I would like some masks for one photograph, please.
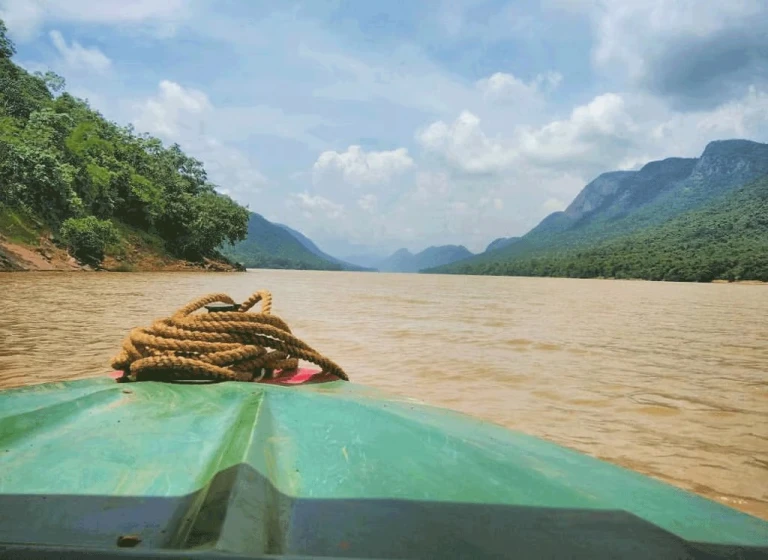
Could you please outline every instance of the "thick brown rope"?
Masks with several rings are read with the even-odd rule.
[[[210,303],[236,304],[227,294],[212,294],[198,298],[180,309],[169,318],[157,320],[148,328],[139,327],[132,330],[124,342],[121,352],[110,363],[114,369],[123,371],[130,380],[170,379],[183,380],[195,379],[253,381],[272,376],[275,370],[296,370],[301,359],[322,367],[323,372],[348,380],[346,373],[337,365],[294,336],[286,323],[277,316],[271,315],[272,297],[268,291],[257,291],[238,307],[237,311],[194,314]],[[260,312],[248,313],[250,309],[260,301]]]

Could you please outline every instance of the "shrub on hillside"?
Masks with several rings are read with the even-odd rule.
[[[100,220],[92,215],[84,218],[68,218],[63,224],[60,231],[60,235],[72,255],[81,261],[97,263],[103,261],[106,246],[117,241],[118,237],[117,231],[110,220]]]

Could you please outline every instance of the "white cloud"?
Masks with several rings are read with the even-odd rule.
[[[417,173],[415,184],[415,189],[412,196],[416,201],[424,201],[443,198],[451,191],[451,178],[449,174],[443,171],[426,171]]]
[[[306,192],[291,195],[288,201],[289,205],[298,207],[306,218],[318,218],[322,220],[329,219],[337,219],[342,216],[345,207],[319,195],[311,195]]]
[[[195,127],[202,127],[206,113],[209,117],[213,108],[206,94],[198,90],[184,88],[177,83],[167,80],[160,81],[158,95],[143,101],[139,104],[139,114],[134,122],[137,129],[161,136],[170,139],[178,139],[183,130],[195,132]]]
[[[98,72],[106,72],[111,66],[111,60],[102,51],[95,47],[86,48],[76,41],[72,41],[71,45],[67,43],[62,34],[56,30],[52,30],[49,35],[53,44],[67,66],[74,69],[92,70]]]
[[[65,0],[0,0],[0,19],[3,19],[14,37],[24,40],[32,38],[43,24],[49,21],[109,24],[134,24],[167,20],[174,20],[189,10],[189,0]],[[168,29],[167,25],[162,28],[167,33]]]
[[[539,97],[542,92],[548,92],[557,88],[562,80],[562,75],[557,72],[551,71],[544,74],[538,74],[532,81],[527,83],[509,73],[497,72],[488,77],[476,82],[476,86],[482,93],[485,99],[489,101],[532,104],[542,102]]]
[[[341,101],[360,101],[383,100],[404,107],[439,114],[451,112],[458,106],[465,106],[476,99],[474,88],[447,74],[423,53],[411,46],[402,46],[378,58],[366,61],[351,54],[330,49],[311,48],[303,42],[299,48],[300,56],[314,64],[316,68],[325,70],[333,78],[333,83],[313,89],[313,95]]]
[[[366,194],[359,198],[357,202],[360,208],[367,212],[373,212],[376,206],[377,202],[377,196],[373,194]]]
[[[597,96],[587,104],[575,108],[568,119],[551,122],[541,127],[520,127],[517,132],[516,142],[519,152],[529,161],[533,160],[537,165],[547,165],[563,169],[578,170],[588,174],[599,172],[602,167],[619,164],[621,157],[630,152],[640,138],[638,127],[622,95],[610,93]]]
[[[680,112],[672,110],[660,100],[649,95],[608,93],[598,95],[586,104],[574,108],[568,117],[538,126],[517,126],[505,137],[488,138],[475,114],[464,112],[450,125],[439,120],[417,133],[417,138],[427,151],[436,153],[460,171],[501,174],[524,167],[561,172],[588,180],[605,171],[632,168],[649,160],[671,155],[694,156],[699,154],[707,142],[715,139],[737,137],[765,139],[768,125],[768,92],[752,86],[745,96],[721,105],[713,110]]]
[[[203,161],[212,181],[241,200],[258,191],[268,182],[247,155],[236,147],[225,143],[205,132],[217,118],[217,110],[204,92],[190,88],[186,88],[173,81],[163,80],[159,85],[157,94],[134,104],[134,125],[139,132],[148,132],[168,142],[177,142],[191,155]]]
[[[290,112],[263,104],[258,105],[227,107],[217,107],[215,121],[209,123],[210,130],[218,135],[225,135],[230,141],[248,141],[252,134],[261,134],[298,141],[314,149],[321,149],[327,144],[312,133],[312,129],[321,126],[331,126],[333,122],[320,116]]]
[[[671,99],[680,106],[712,108],[736,95],[742,95],[748,85],[757,81],[767,83],[768,45],[768,4],[763,0],[653,0],[628,2],[624,0],[585,1],[595,29],[595,47],[592,54],[595,65],[607,72],[626,75],[633,85]]]
[[[316,182],[330,173],[340,175],[343,180],[350,184],[373,184],[386,182],[398,175],[412,168],[415,164],[405,148],[400,148],[390,151],[377,151],[365,152],[359,145],[351,145],[345,152],[327,151],[322,153],[318,158],[313,167],[313,172]]]
[[[595,61],[601,64],[614,62],[632,64],[632,72],[639,72],[647,61],[646,57],[661,46],[659,43],[682,35],[690,37],[697,36],[701,37],[713,35],[725,29],[750,27],[749,20],[764,15],[766,7],[762,0],[732,0],[728,2],[717,0],[648,0],[642,1],[608,0],[600,3],[594,2],[597,25],[597,45],[594,52]],[[642,44],[650,40],[656,43]]]
[[[636,168],[650,161],[672,156],[697,157],[711,140],[727,138],[749,138],[761,141],[768,141],[768,91],[753,86],[745,96],[721,105],[713,110],[675,111],[658,98],[639,93],[605,93],[574,109],[566,117],[534,126],[517,126],[503,136],[489,137],[478,118],[464,111],[452,124],[439,121],[419,131],[416,136],[428,154],[439,154],[442,165],[419,173],[407,199],[413,210],[394,212],[391,221],[414,224],[416,238],[425,239],[436,231],[444,239],[463,240],[476,249],[493,237],[522,234],[549,213],[563,209],[585,184],[600,174],[611,170]]]
[[[417,132],[416,138],[426,150],[438,154],[450,164],[466,173],[483,173],[496,172],[510,166],[514,162],[515,154],[502,144],[500,140],[488,138],[480,126],[480,118],[468,111],[463,111],[453,123],[449,124],[442,121],[438,121]]]
[[[696,133],[708,138],[741,137],[761,137],[767,141],[765,132],[768,125],[768,90],[759,90],[753,85],[748,88],[747,95],[740,99],[735,99],[727,102],[710,112],[702,112],[700,118],[696,119]],[[668,121],[667,126],[673,124]]]

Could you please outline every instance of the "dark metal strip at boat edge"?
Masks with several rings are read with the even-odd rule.
[[[0,544],[0,560],[121,560],[125,559],[148,560],[180,559],[199,560],[332,560],[343,557],[319,556],[267,555],[256,556],[235,554],[208,550],[142,549],[75,548],[38,545],[8,544]],[[357,560],[353,557],[346,557],[342,560]]]
[[[205,307],[209,313],[220,312],[226,312],[237,311],[241,305],[237,303],[230,304],[223,302],[215,302],[205,306]]]

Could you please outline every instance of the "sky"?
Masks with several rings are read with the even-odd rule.
[[[697,157],[711,140],[734,138],[768,140],[768,0],[387,0],[279,0],[0,0],[0,13],[18,49],[15,61],[30,70],[52,70],[67,78],[67,89],[110,119],[180,145],[188,153],[202,161],[219,190],[271,220],[295,227],[336,257],[406,248],[416,252],[430,245],[461,244],[479,252],[494,238],[523,234],[551,212],[564,209],[585,184],[604,171],[636,168],[649,161],[673,156]]]

